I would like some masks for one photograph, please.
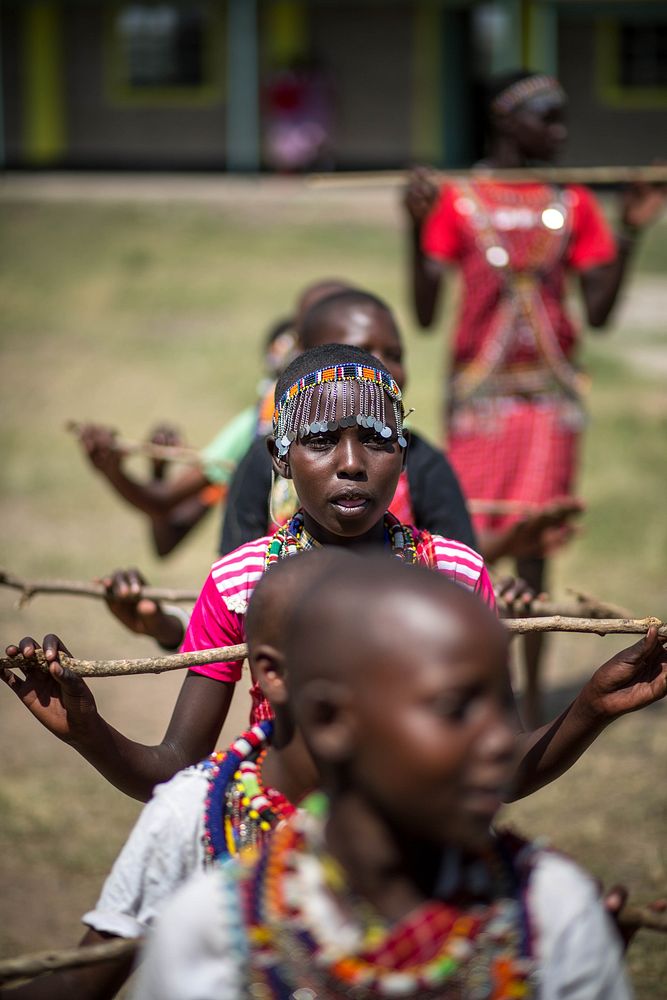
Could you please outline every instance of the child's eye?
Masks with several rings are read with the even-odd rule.
[[[310,450],[323,451],[333,446],[335,442],[332,438],[324,435],[314,435],[305,439],[304,443]]]
[[[370,433],[365,435],[361,438],[361,442],[365,445],[374,448],[386,448],[391,441],[391,439],[386,439],[375,433]]]

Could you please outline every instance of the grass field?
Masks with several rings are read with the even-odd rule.
[[[286,183],[220,185],[220,193],[203,198],[196,179],[175,194],[163,180],[147,197],[120,182],[106,189],[103,180],[86,185],[86,198],[55,197],[46,180],[0,188],[0,300],[2,304],[2,565],[21,575],[89,579],[117,566],[139,565],[152,582],[195,587],[203,581],[217,542],[217,513],[170,559],[161,563],[152,555],[141,516],[123,505],[84,462],[75,443],[62,429],[66,419],[99,419],[137,438],[163,417],[180,424],[192,444],[203,444],[254,395],[262,336],[272,320],[289,312],[297,292],[308,281],[324,276],[347,277],[384,295],[395,305],[405,328],[410,371],[408,403],[416,408],[414,425],[434,438],[438,432],[444,338],[418,336],[407,312],[400,219],[391,194],[308,195]],[[667,339],[664,321],[667,297],[659,282],[667,267],[667,226],[652,231],[642,248],[635,283],[611,334],[588,339],[584,355],[594,381],[580,490],[589,507],[581,537],[555,564],[554,592],[573,584],[643,613],[667,617],[665,474]],[[96,892],[140,807],[111,788],[72,752],[40,730],[6,688],[0,691],[2,774],[0,785],[0,954],[73,943],[80,934],[78,918],[96,900]],[[618,722],[568,775],[549,788],[507,810],[507,820],[531,834],[547,836],[606,882],[625,880],[638,904],[667,892],[667,795],[661,778],[667,758],[667,704]],[[122,631],[97,601],[39,596],[20,612],[10,591],[0,591],[2,645],[26,635],[58,631],[77,655],[92,657],[151,654],[152,644]],[[108,719],[142,742],[160,739],[179,685],[178,677],[97,680],[94,692]],[[626,643],[576,635],[552,640],[547,671],[550,708],[562,706],[590,670]],[[667,962],[664,938],[643,932],[628,956],[639,1000],[664,996]],[[242,728],[247,703],[240,697],[220,743]]]

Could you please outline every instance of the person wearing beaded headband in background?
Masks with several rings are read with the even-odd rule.
[[[665,204],[665,189],[647,185],[632,185],[622,195],[620,228],[615,240],[592,194],[583,187],[539,183],[511,184],[484,178],[484,170],[524,167],[554,160],[566,137],[565,94],[554,77],[517,71],[495,79],[488,101],[488,156],[479,166],[479,179],[448,184],[438,192],[423,170],[413,174],[405,194],[411,252],[412,299],[420,327],[431,328],[437,312],[444,265],[457,264],[463,277],[463,295],[455,336],[448,392],[448,454],[468,498],[519,502],[536,512],[554,513],[543,531],[523,539],[522,515],[476,514],[473,519],[485,557],[491,561],[494,551],[518,550],[517,572],[538,592],[546,588],[545,556],[573,534],[570,521],[583,507],[572,495],[578,440],[583,421],[582,388],[585,382],[575,363],[576,331],[565,305],[565,278],[569,271],[578,273],[587,322],[596,329],[605,326],[620,291],[634,244],[644,226],[656,218]],[[538,666],[543,636],[536,634],[525,638],[527,674],[526,716],[534,725],[540,713]]]
[[[256,863],[229,866],[194,877],[165,907],[149,945],[134,997],[138,1000],[236,1000],[249,996],[282,1000],[302,994],[322,1000],[367,1000],[379,996],[425,1000],[465,997],[476,1000],[559,1000],[626,1000],[630,995],[623,969],[621,945],[604,911],[594,882],[566,858],[490,826],[513,775],[515,747],[507,665],[507,637],[497,619],[473,595],[438,575],[375,555],[352,567],[344,553],[303,596],[289,624],[288,656],[291,712],[319,769],[322,792],[303,803],[303,810],[273,832]]]

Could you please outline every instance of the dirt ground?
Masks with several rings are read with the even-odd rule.
[[[184,428],[191,443],[203,444],[255,394],[261,338],[271,320],[288,312],[299,287],[319,276],[340,275],[371,287],[395,304],[406,335],[410,364],[409,405],[416,407],[415,427],[437,439],[443,351],[442,337],[420,337],[412,324],[406,302],[401,222],[395,190],[306,189],[299,182],[226,182],[222,178],[46,176],[7,176],[0,181],[0,225],[3,392],[0,397],[2,565],[23,577],[90,579],[118,566],[139,565],[154,584],[199,587],[215,552],[220,519],[217,511],[172,558],[161,562],[153,555],[141,516],[127,508],[87,466],[63,428],[66,419],[97,418],[136,438],[165,415]],[[667,226],[648,236],[637,263],[635,279],[607,339],[590,338],[583,358],[592,375],[591,420],[582,466],[581,493],[589,504],[581,537],[554,565],[553,590],[577,586],[646,614],[667,618],[667,520],[664,515],[667,341],[665,333]],[[73,943],[80,935],[79,916],[89,908],[140,807],[105,783],[88,764],[39,728],[4,687],[0,691],[0,956]],[[667,758],[667,704],[617,722],[564,779],[506,811],[506,821],[571,853],[604,882],[626,881],[638,904],[667,893],[667,798],[661,778]],[[15,593],[0,588],[2,643],[55,630],[77,655],[95,658],[153,654],[152,643],[124,632],[98,601],[43,596],[18,611]],[[175,676],[96,680],[93,689],[104,716],[140,742],[160,741],[181,681]],[[565,706],[592,669],[626,643],[612,638],[560,636],[552,641],[545,673],[550,714]],[[629,953],[630,968],[639,1000],[666,996],[667,956],[663,938],[643,932]],[[247,717],[247,697],[239,690],[219,745],[239,733]]]

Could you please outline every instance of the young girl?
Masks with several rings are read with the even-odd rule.
[[[366,291],[348,286],[336,288],[304,311],[298,327],[300,350],[332,343],[351,345],[365,350],[378,359],[403,391],[406,379],[403,345],[396,318],[386,302]],[[408,465],[402,472],[389,509],[402,521],[475,547],[474,533],[458,481],[445,456],[415,432],[411,431]],[[264,533],[269,522],[276,520],[275,528],[293,514],[298,504],[289,483],[279,478],[272,487],[272,468],[263,440],[257,439],[241,462],[230,486],[220,551],[224,554]]]
[[[488,97],[489,148],[476,179],[446,185],[438,192],[424,175],[415,175],[406,195],[412,253],[412,293],[419,325],[432,327],[447,265],[460,269],[463,289],[448,386],[448,454],[468,498],[509,501],[537,510],[572,495],[579,438],[584,421],[582,393],[585,381],[576,364],[577,332],[565,302],[566,280],[573,273],[578,277],[588,324],[596,328],[605,325],[618,296],[635,243],[643,227],[661,212],[665,191],[635,184],[624,193],[619,231],[615,239],[590,191],[580,186],[559,187],[539,182],[518,184],[483,177],[485,170],[527,167],[532,163],[554,161],[567,136],[565,94],[554,77],[517,71],[497,78]],[[516,573],[538,592],[546,589],[544,555],[572,532],[565,523],[544,535],[544,546],[518,560]],[[494,547],[505,547],[518,516],[479,514],[473,520],[487,559]],[[542,635],[526,637],[527,709],[532,718],[539,714],[538,663]],[[580,511],[580,503],[570,500],[569,516]]]
[[[493,590],[482,558],[466,546],[404,525],[387,512],[406,458],[407,439],[404,435],[402,399],[399,386],[373,356],[350,346],[330,345],[304,353],[289,366],[278,381],[270,447],[276,473],[293,480],[303,509],[274,536],[264,536],[215,562],[195,607],[183,647],[184,651],[230,645],[244,641],[244,616],[250,594],[267,567],[278,560],[324,543],[354,548],[381,547],[405,562],[426,564],[480,594],[492,606],[494,602]],[[57,637],[48,636],[43,645],[51,666],[51,677],[31,668],[24,684],[9,670],[2,675],[41,722],[76,749],[119,789],[145,800],[157,782],[166,780],[182,767],[198,761],[212,751],[227,714],[235,685],[241,676],[242,663],[214,664],[188,672],[162,744],[151,748],[127,739],[98,714],[92,695],[81,679],[68,677],[57,662],[58,650],[67,651]],[[254,686],[252,721],[267,719],[271,712]],[[37,644],[28,637],[7,652],[31,657]]]
[[[291,621],[287,653],[290,681],[289,706],[320,771],[322,794],[304,804],[305,812],[277,828],[254,865],[221,868],[192,880],[167,906],[150,944],[135,996],[140,1000],[236,1000],[249,995],[275,1000],[301,996],[329,1000],[385,996],[429,1000],[463,997],[488,1000],[580,998],[584,1000],[626,1000],[630,995],[624,974],[620,941],[604,912],[595,883],[568,859],[490,826],[513,775],[515,742],[508,693],[507,636],[494,616],[469,594],[439,576],[376,557],[352,567],[331,567],[303,598]]]

